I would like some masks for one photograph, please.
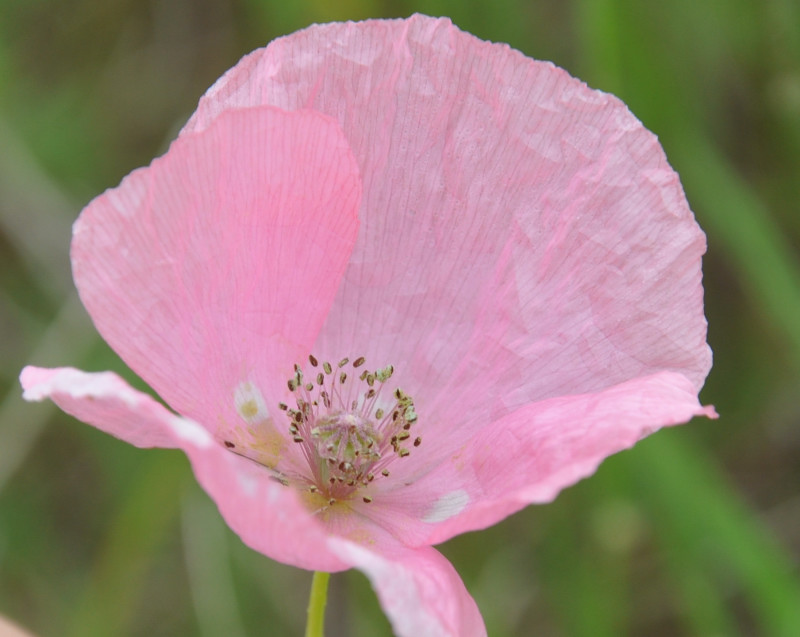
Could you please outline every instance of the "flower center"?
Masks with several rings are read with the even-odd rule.
[[[391,365],[375,371],[359,370],[366,362],[362,356],[351,362],[345,357],[335,367],[326,361],[321,364],[314,356],[309,356],[313,380],[307,380],[301,368],[295,364],[295,375],[286,382],[295,397],[296,408],[280,402],[279,407],[290,418],[289,433],[300,447],[311,472],[300,480],[309,492],[321,494],[332,505],[341,500],[350,499],[358,491],[366,503],[372,502],[369,486],[377,477],[389,477],[388,465],[397,457],[408,457],[412,448],[421,445],[421,438],[417,437],[410,443],[410,430],[417,420],[413,399],[398,388],[388,397],[383,395],[384,386],[395,370]]]

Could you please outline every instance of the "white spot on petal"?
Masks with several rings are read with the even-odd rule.
[[[252,498],[257,494],[258,482],[253,476],[238,471],[236,474],[238,482],[243,492],[246,496]]]
[[[200,425],[190,420],[176,416],[170,420],[170,425],[174,432],[178,437],[191,443],[200,448],[206,448],[212,444],[212,439],[209,433]]]
[[[425,523],[438,523],[449,519],[457,515],[464,510],[470,500],[469,494],[464,490],[458,490],[442,495],[432,506],[422,519]]]
[[[243,420],[249,424],[256,424],[264,421],[268,418],[269,414],[264,398],[260,391],[250,381],[244,381],[236,389],[234,393],[234,401],[237,412]]]

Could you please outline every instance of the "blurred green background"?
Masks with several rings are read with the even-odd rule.
[[[492,636],[800,636],[800,258],[800,4],[795,0],[620,0],[300,1],[228,0],[0,0],[0,592],[0,611],[41,637],[301,635],[311,574],[271,562],[241,545],[196,484],[181,452],[138,450],[67,417],[48,405],[23,405],[16,375],[24,364],[70,365],[131,375],[97,337],[72,288],[68,258],[71,223],[88,200],[164,150],[208,86],[246,52],[315,21],[406,16],[415,11],[448,15],[461,27],[485,39],[507,42],[532,57],[552,60],[591,85],[618,94],[646,126],[658,134],[710,241],[705,266],[707,312],[715,365],[701,399],[717,406],[722,418],[664,431],[604,463],[596,476],[564,492],[553,505],[530,508],[487,531],[462,536],[442,546],[476,598]],[[352,571],[332,578],[327,634],[369,636],[391,633],[365,577]]]

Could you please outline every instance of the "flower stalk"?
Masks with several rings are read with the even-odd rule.
[[[305,637],[323,637],[324,633],[324,615],[327,598],[328,583],[330,578],[330,573],[324,572],[314,572],[307,612],[307,621]]]

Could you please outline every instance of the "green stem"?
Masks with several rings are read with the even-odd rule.
[[[305,637],[323,637],[324,631],[324,614],[327,598],[327,588],[330,577],[330,573],[324,572],[315,572],[313,578],[307,614],[307,624],[305,633]]]

